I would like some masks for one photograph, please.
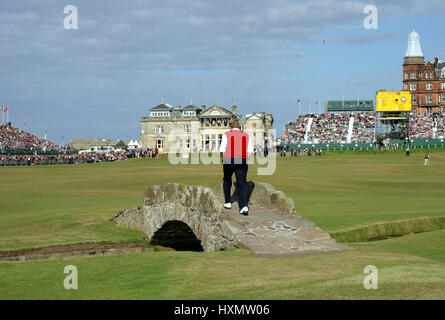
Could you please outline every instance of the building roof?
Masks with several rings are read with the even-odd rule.
[[[160,104],[150,109],[150,111],[170,111],[174,108],[170,105],[165,103],[164,100],[165,99],[162,99]]]
[[[215,105],[211,107],[200,113],[199,117],[224,116],[233,117],[233,113],[223,107],[218,105]]]
[[[254,118],[261,119],[261,116],[257,114],[255,112],[252,114],[247,114],[245,117],[246,120],[252,118],[252,119]]]
[[[415,31],[413,31],[409,34],[408,38],[408,42],[407,49],[405,55],[405,57],[423,57],[423,54],[421,48],[420,42],[420,38],[419,34]]]
[[[120,141],[121,140],[110,140],[98,138],[88,138],[84,139],[74,139],[70,141],[68,145],[73,147],[76,149],[80,150],[85,149],[89,149],[94,146],[102,147],[105,146],[113,146],[117,145]]]
[[[186,106],[181,110],[192,111],[201,110],[200,108],[192,104],[190,104]]]

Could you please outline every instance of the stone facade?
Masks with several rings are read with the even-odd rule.
[[[251,209],[248,217],[241,216],[233,206],[232,210],[223,210],[223,194],[221,185],[214,188],[171,183],[161,186],[151,186],[145,189],[143,206],[131,209],[125,209],[117,213],[112,219],[116,223],[129,228],[140,230],[150,242],[168,222],[182,222],[189,227],[200,242],[204,251],[214,251],[236,247],[248,249],[258,253],[269,254],[293,254],[348,249],[345,245],[338,244],[330,237],[328,233],[318,228],[311,222],[296,215],[294,202],[281,191],[277,191],[269,184],[250,181],[249,186],[250,197],[249,202]],[[235,195],[235,187],[231,190]]]
[[[265,142],[271,143],[274,139],[272,130],[274,121],[272,114],[267,114],[262,111],[258,114],[255,113],[244,117],[236,113],[236,105],[232,106],[231,112],[221,106],[213,106],[207,109],[204,105],[200,108],[195,106],[191,103],[184,107],[178,106],[175,108],[161,100],[161,104],[150,109],[150,116],[141,118],[141,146],[145,148],[153,148],[157,147],[161,153],[166,153],[172,151],[183,153],[207,151],[217,153],[222,139],[222,135],[228,130],[228,122],[234,118],[240,121],[241,129],[247,132],[252,140],[254,145],[264,146]]]
[[[435,62],[425,62],[422,51],[420,47],[420,36],[414,31],[409,34],[407,51],[404,58],[403,69],[403,90],[411,92],[412,98],[412,108],[413,112],[422,114],[427,113],[434,113],[445,112],[445,62],[435,58]]]

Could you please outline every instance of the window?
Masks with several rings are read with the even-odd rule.
[[[204,149],[205,151],[209,151],[210,142],[210,138],[208,134],[204,135]]]
[[[425,75],[425,79],[429,79],[428,74],[426,71]]]
[[[184,132],[187,133],[191,133],[191,124],[185,124],[184,127]]]
[[[441,89],[444,90],[445,90],[445,82],[441,83]]]
[[[412,102],[415,103],[417,102],[417,96],[416,95],[412,95]]]
[[[433,98],[432,95],[426,95],[425,99],[426,97],[426,103],[432,103],[433,102]]]
[[[163,140],[161,139],[157,139],[156,142],[156,146],[158,149],[162,149],[163,147]]]
[[[442,94],[441,97],[441,101],[444,102],[445,102],[445,94]]]
[[[186,139],[185,142],[185,148],[190,149],[190,139]]]
[[[183,114],[183,116],[195,116],[196,114],[196,112],[194,111],[184,111]]]
[[[433,73],[431,71],[429,76],[431,80],[432,78],[433,80]]]
[[[410,73],[410,79],[416,79],[416,74],[417,73],[414,72]]]
[[[151,111],[150,116],[155,117],[167,117],[169,116],[169,112],[168,111],[166,112],[152,112]]]
[[[407,80],[408,78],[408,73],[404,73],[404,79]]]
[[[212,134],[211,139],[212,137],[212,149],[210,150],[215,151],[216,149],[216,134]]]
[[[411,83],[410,86],[410,91],[412,91],[416,90],[416,83]]]
[[[422,73],[419,72],[418,77],[420,80],[422,77]]]
[[[426,90],[432,90],[432,83],[426,83]]]
[[[155,133],[163,133],[163,126],[161,125],[156,125],[155,128]]]
[[[219,134],[218,137],[218,146],[221,146],[222,140],[222,134]]]
[[[407,90],[408,88],[408,86],[405,82],[404,86],[404,90]]]

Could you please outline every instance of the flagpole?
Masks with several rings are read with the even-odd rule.
[[[357,109],[359,106],[359,95],[357,91]]]

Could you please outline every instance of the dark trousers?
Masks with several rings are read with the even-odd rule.
[[[248,165],[245,163],[243,164],[223,164],[223,171],[224,175],[223,182],[223,186],[225,199],[225,203],[231,203],[231,196],[232,176],[234,172],[235,174],[237,183],[238,195],[238,204],[240,209],[243,207],[248,205],[248,187],[246,178],[248,169]]]

